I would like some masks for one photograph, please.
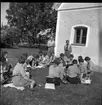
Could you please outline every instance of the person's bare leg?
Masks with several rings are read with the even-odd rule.
[[[30,85],[30,88],[33,89],[35,84],[35,81],[33,79]]]
[[[28,72],[26,72],[27,77],[30,78],[30,73]]]

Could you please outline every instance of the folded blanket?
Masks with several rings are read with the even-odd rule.
[[[19,90],[24,90],[24,87],[17,87],[12,84],[14,83],[9,83],[11,84],[6,84],[2,86],[5,87],[11,87],[15,88]]]

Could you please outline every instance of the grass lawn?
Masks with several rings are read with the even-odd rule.
[[[22,91],[12,88],[2,88],[1,91],[0,105],[101,105],[101,99],[102,83],[101,85],[102,77],[102,73],[95,72],[92,78],[92,83],[91,85],[87,85],[79,84],[78,85],[66,84],[67,85],[61,84],[60,86],[56,87],[56,90],[48,90],[44,89],[45,77],[46,76],[48,75],[48,68],[44,69],[36,69],[32,71],[32,74],[34,78],[35,79],[37,84],[42,84],[42,86],[41,87],[37,85],[34,91],[32,91],[28,89],[26,89]],[[28,54],[32,53],[36,54],[38,50],[36,49],[21,48],[19,49],[6,49],[4,50],[8,51],[8,55],[10,62],[12,62],[13,65],[15,65],[17,61],[17,57],[23,52],[28,52]]]

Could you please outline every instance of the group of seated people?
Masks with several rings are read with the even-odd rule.
[[[17,64],[14,67],[10,64],[9,63],[7,57],[8,54],[5,50],[3,53],[2,51],[1,62],[0,60],[1,72],[1,83],[4,84],[8,82],[8,80],[11,80],[15,86],[26,86],[30,85],[31,89],[34,87],[35,83],[35,82],[32,78],[31,80],[32,76],[31,78],[31,72],[29,72],[33,69],[34,69],[39,66],[48,67],[53,61],[54,63],[55,57],[53,53],[52,56],[49,57],[46,52],[39,51],[39,52],[40,53],[35,56],[31,55],[29,57],[27,53],[22,53],[20,57],[19,56]]]
[[[81,83],[81,80],[86,79],[90,79],[90,78],[93,73],[94,68],[95,70],[94,66],[95,67],[93,62],[92,62],[90,57],[86,56],[84,60],[82,56],[78,56],[78,60],[76,59],[74,59],[74,55],[72,54],[71,53],[68,59],[63,53],[61,53],[59,58],[56,58],[53,64],[53,66],[52,64],[49,68],[49,74],[46,79],[47,83],[55,83],[53,84],[58,85],[62,82],[63,83],[69,83],[76,84]],[[86,60],[86,64],[85,62]]]
[[[23,53],[18,59],[18,60],[17,64],[13,67],[12,65],[8,63],[7,56],[7,52],[4,52],[3,56],[1,60],[1,65],[2,69],[1,76],[1,80],[5,80],[5,75],[9,78],[11,78],[12,83],[16,86],[22,87],[26,86],[30,86],[31,89],[33,89],[36,83],[35,82],[35,81],[31,75],[31,73],[30,71],[40,65],[44,65],[41,67],[49,67],[49,74],[46,78],[46,82],[49,83],[53,83],[56,85],[54,86],[60,85],[61,81],[63,83],[71,82],[69,83],[76,84],[81,83],[81,79],[87,77],[88,79],[91,75],[93,70],[92,71],[94,65],[90,58],[86,56],[84,60],[82,56],[80,56],[78,57],[78,61],[75,59],[73,54],[70,54],[69,58],[68,58],[62,53],[61,52],[59,59],[57,56],[56,58],[53,52],[50,58],[46,52],[39,51],[39,54],[34,57],[33,55],[28,56],[28,54],[27,53]],[[84,61],[88,62],[85,65]]]

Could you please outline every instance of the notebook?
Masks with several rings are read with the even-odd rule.
[[[51,89],[55,90],[55,85],[52,83],[46,83],[45,85],[45,89]]]

